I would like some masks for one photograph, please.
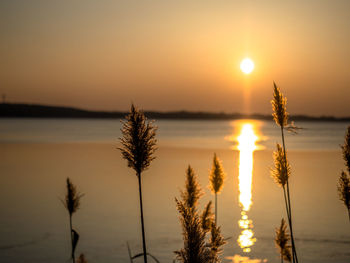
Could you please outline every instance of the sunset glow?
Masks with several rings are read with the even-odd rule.
[[[220,1],[139,1],[105,0],[94,1],[0,0],[1,29],[0,106],[1,233],[0,238],[1,263],[32,262],[39,263],[124,262],[249,263],[311,263],[315,262],[350,263],[348,222],[350,193],[350,68],[350,0]]]

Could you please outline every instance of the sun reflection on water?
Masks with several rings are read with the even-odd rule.
[[[239,158],[239,201],[241,208],[242,206],[241,218],[238,222],[239,226],[241,229],[241,233],[237,241],[240,246],[244,252],[250,252],[252,247],[256,241],[256,238],[254,238],[253,225],[252,220],[249,219],[247,213],[249,211],[252,204],[252,187],[253,165],[253,153],[257,148],[255,144],[258,139],[257,135],[255,134],[254,127],[252,123],[242,123],[241,127],[240,134],[237,138],[238,144],[238,149],[240,153]]]

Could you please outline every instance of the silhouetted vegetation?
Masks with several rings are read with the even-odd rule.
[[[294,129],[294,126],[288,128],[288,119],[289,115],[286,109],[287,98],[283,96],[280,90],[274,82],[273,100],[271,101],[273,110],[273,114],[272,115],[276,124],[280,127],[282,140],[282,147],[277,143],[277,150],[274,154],[275,168],[272,174],[278,184],[283,187],[284,198],[290,231],[292,246],[292,258],[293,262],[298,262],[298,259],[295,244],[293,233],[292,214],[290,195],[289,181],[290,171],[290,167],[287,158],[285,142],[284,129],[289,128]]]
[[[290,262],[292,258],[290,249],[291,247],[288,243],[290,239],[289,236],[287,229],[287,226],[284,219],[283,220],[282,218],[280,227],[276,229],[276,231],[275,244],[278,249],[280,254],[281,262],[283,263],[283,260]]]
[[[212,210],[212,203],[213,202],[209,201],[202,213],[201,217],[202,227],[203,231],[207,232],[210,231],[212,222],[213,222],[213,214],[211,208]]]
[[[66,181],[67,187],[67,192],[64,201],[62,201],[69,214],[70,233],[71,241],[71,254],[72,262],[75,263],[75,251],[77,244],[79,240],[79,235],[73,228],[72,221],[72,217],[75,212],[79,209],[80,205],[80,200],[83,195],[78,192],[75,185],[74,186],[68,177]]]
[[[340,148],[342,148],[342,152],[344,161],[349,173],[350,173],[350,126],[348,126],[346,136],[345,134],[345,138],[344,145]]]
[[[342,171],[338,183],[338,191],[340,199],[344,204],[346,207],[348,211],[349,220],[350,222],[350,125],[347,130],[347,132],[345,136],[345,141],[343,146],[341,147],[342,149],[343,158],[345,162],[346,168],[347,166],[347,171]]]
[[[127,160],[128,166],[134,170],[138,179],[139,189],[140,208],[142,233],[143,249],[144,262],[147,263],[147,253],[145,235],[143,213],[141,176],[143,171],[147,169],[154,158],[155,160],[154,154],[156,147],[156,141],[155,137],[156,133],[156,128],[149,122],[147,120],[143,112],[138,110],[134,105],[131,105],[130,113],[125,117],[126,121],[123,121],[123,128],[121,129],[123,136],[120,140],[122,146],[120,148],[123,158]]]
[[[215,223],[212,219],[212,214],[210,210],[211,206],[211,202],[208,203],[201,216],[199,214],[197,209],[198,199],[202,196],[202,192],[193,169],[189,166],[186,172],[186,179],[185,190],[181,192],[181,200],[175,199],[178,211],[180,215],[180,220],[182,227],[182,233],[185,247],[177,251],[175,251],[176,259],[184,263],[212,263],[221,262],[219,258],[222,248],[225,243],[220,231],[220,227],[217,227]],[[206,241],[206,235],[209,231],[211,234],[208,244]]]
[[[209,176],[209,188],[215,196],[215,221],[212,211],[212,201],[208,202],[202,212],[197,211],[198,202],[203,193],[198,183],[197,178],[192,167],[188,166],[186,173],[185,188],[181,193],[181,200],[175,198],[176,206],[182,228],[184,247],[174,252],[178,261],[185,263],[219,263],[223,245],[226,243],[217,224],[217,196],[221,191],[223,187],[225,176],[222,163],[214,152],[212,166]],[[147,256],[151,257],[155,262],[159,262],[155,257],[147,252],[143,212],[142,185],[142,173],[147,169],[155,158],[156,145],[157,141],[155,137],[157,128],[145,118],[145,113],[139,110],[132,104],[129,113],[122,122],[123,126],[121,130],[123,136],[120,140],[122,157],[127,161],[127,165],[135,171],[138,180],[143,252],[133,256],[127,242],[130,262],[139,257],[144,257],[144,262],[147,263]],[[274,161],[274,169],[272,169],[271,174],[277,184],[282,188],[290,233],[288,233],[286,222],[282,218],[280,227],[276,229],[275,244],[280,254],[281,262],[286,261],[298,263],[297,253],[293,234],[292,213],[289,183],[291,171],[287,156],[284,130],[295,131],[299,128],[288,122],[289,116],[286,107],[287,100],[274,82],[274,88],[272,104],[273,112],[272,117],[281,130],[282,145],[277,143],[277,150],[273,153]],[[67,177],[66,184],[67,193],[62,201],[69,215],[69,219],[71,243],[71,258],[73,263],[88,263],[83,253],[75,261],[75,252],[79,239],[79,235],[73,227],[72,216],[79,208],[82,194],[78,192],[76,186]],[[347,170],[341,172],[338,184],[338,190],[340,199],[347,208],[350,222],[350,125],[346,133],[344,145],[341,146],[344,161]],[[83,111],[67,108],[66,113],[78,116],[89,116]],[[10,104],[2,103],[5,107]]]
[[[276,146],[277,146],[277,150],[273,153],[274,161],[274,167],[275,167],[272,171],[272,176],[277,184],[282,187],[285,195],[286,195],[286,189],[285,187],[288,179],[290,175],[290,166],[287,160],[287,159],[284,158],[284,154],[281,145],[277,143]]]
[[[220,192],[222,189],[224,181],[225,175],[222,165],[222,163],[217,156],[215,152],[214,154],[213,161],[211,171],[209,176],[209,180],[210,182],[209,186],[212,192],[215,196],[215,224],[217,224],[217,196]]]
[[[121,118],[126,114],[122,112],[112,112],[92,111],[79,109],[70,107],[54,106],[43,105],[29,104],[14,104],[4,103],[0,105],[0,117],[10,117],[33,118]]]
[[[54,106],[31,104],[0,103],[0,117],[21,118],[90,118],[113,119],[122,119],[128,112],[116,111],[96,111],[80,109],[70,107]],[[191,120],[197,119],[198,120],[224,120],[247,119],[268,120],[272,120],[271,115],[257,114],[259,113],[249,114],[216,112],[201,112],[179,111],[166,112],[144,111],[144,115],[148,118],[155,119]],[[327,121],[331,122],[346,121],[350,121],[350,117],[318,116],[296,115],[291,117],[291,121]]]
[[[346,207],[348,211],[349,220],[350,222],[350,180],[349,175],[346,174],[346,172],[342,171],[341,175],[338,182],[338,191],[340,199],[344,204]]]

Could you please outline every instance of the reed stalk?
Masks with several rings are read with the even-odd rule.
[[[75,263],[75,249],[77,245],[79,238],[79,234],[73,229],[72,218],[73,214],[79,209],[80,205],[80,200],[83,195],[78,192],[75,185],[73,185],[73,184],[69,178],[66,179],[67,192],[64,200],[61,200],[62,202],[69,214],[70,238],[71,236],[71,258],[73,263]]]
[[[218,207],[217,202],[217,193],[215,193],[215,222],[217,225],[217,205]]]
[[[73,216],[69,215],[70,230],[71,244],[71,254],[72,262],[74,263],[75,261],[75,256],[73,246],[74,248],[73,232],[72,221],[72,217]]]
[[[282,141],[282,149],[279,145],[278,154],[278,158],[277,162],[281,166],[280,169],[276,168],[276,154],[275,157],[275,170],[277,171],[274,176],[281,177],[284,184],[278,183],[283,187],[286,210],[290,232],[292,247],[292,257],[293,263],[298,263],[297,253],[294,239],[292,219],[292,208],[291,203],[289,181],[290,169],[287,158],[286,149],[284,130],[288,125],[288,119],[289,115],[286,109],[287,98],[283,96],[280,90],[274,82],[274,87],[273,100],[271,101],[273,110],[273,117],[277,125],[280,126]]]
[[[127,160],[128,166],[134,170],[138,179],[140,211],[140,216],[142,236],[142,240],[144,263],[147,263],[147,253],[144,221],[142,195],[142,172],[146,170],[150,166],[151,162],[155,159],[154,155],[156,148],[156,141],[155,137],[157,128],[153,126],[153,122],[148,122],[143,112],[138,110],[132,103],[130,113],[125,117],[125,121],[122,121],[123,125],[121,130],[123,135],[120,139],[121,147],[117,148],[121,151],[123,158]]]
[[[216,153],[214,153],[213,161],[212,166],[209,177],[209,181],[210,183],[209,187],[211,191],[215,196],[215,223],[217,226],[217,220],[218,216],[217,215],[218,211],[217,197],[218,195],[221,191],[222,190],[225,177],[225,172],[224,172],[221,160],[217,157]]]
[[[144,257],[144,262],[147,263],[147,251],[146,247],[145,232],[144,221],[143,210],[142,193],[141,177],[141,173],[140,173],[136,176],[138,177],[139,193],[140,211],[141,222],[142,236],[143,251]]]
[[[291,241],[292,245],[293,259],[296,263],[298,263],[298,261],[295,244],[293,231],[292,216],[292,211],[290,197],[289,182],[289,178],[288,176],[286,183],[287,193],[288,209],[287,213],[289,226],[290,230]],[[283,149],[283,154],[285,163],[287,163],[286,151],[284,135],[284,130],[282,126],[281,125],[281,130]]]

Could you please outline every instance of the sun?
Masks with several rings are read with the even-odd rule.
[[[255,66],[253,61],[249,58],[244,58],[246,59],[243,59],[240,65],[240,67],[243,73],[248,74],[249,74],[253,71]]]

